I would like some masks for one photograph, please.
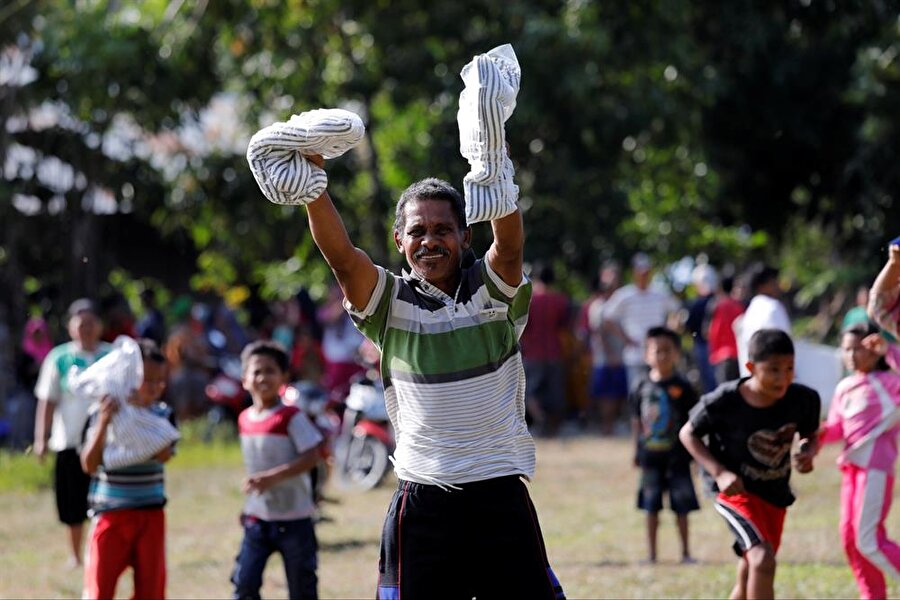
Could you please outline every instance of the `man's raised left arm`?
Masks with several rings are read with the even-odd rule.
[[[517,208],[514,212],[491,221],[494,240],[487,253],[487,261],[493,271],[508,285],[516,287],[522,282],[524,247],[524,227],[521,209]]]

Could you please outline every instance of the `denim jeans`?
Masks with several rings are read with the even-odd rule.
[[[247,599],[259,599],[263,573],[268,558],[274,552],[279,552],[283,560],[290,599],[317,599],[317,543],[312,522],[309,518],[290,521],[265,521],[249,516],[243,516],[244,536],[231,578],[234,585],[233,598],[242,600]]]

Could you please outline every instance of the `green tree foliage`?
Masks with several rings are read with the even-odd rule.
[[[55,157],[73,173],[71,187],[58,189],[24,167],[7,171],[0,197],[4,225],[0,256],[8,289],[32,273],[64,298],[101,288],[113,268],[146,272],[177,289],[189,285],[240,300],[255,288],[268,297],[289,296],[300,284],[322,291],[329,274],[311,243],[303,210],[267,204],[253,182],[242,152],[251,132],[304,109],[338,105],[361,113],[369,131],[361,147],[328,165],[330,188],[355,242],[387,265],[399,259],[388,251],[394,201],[409,182],[432,175],[458,183],[468,168],[458,151],[456,116],[460,69],[473,55],[505,42],[512,43],[524,68],[519,104],[507,127],[528,230],[527,259],[553,257],[569,275],[586,278],[604,257],[624,258],[640,248],[665,261],[703,252],[716,264],[760,258],[783,263],[808,296],[824,295],[874,273],[896,218],[900,52],[897,2],[883,0],[846,2],[798,0],[781,3],[643,0],[626,3],[464,0],[459,2],[295,0],[12,2],[0,10],[0,36],[34,68],[35,80],[19,85],[0,83],[1,159],[29,147],[41,157]],[[49,107],[66,117],[45,128],[33,116]],[[21,195],[37,200],[29,216],[11,205]],[[115,214],[99,214],[96,205],[105,200]],[[127,248],[142,239],[144,259]],[[475,238],[482,251],[487,237],[480,228]],[[124,130],[125,147],[110,149]]]

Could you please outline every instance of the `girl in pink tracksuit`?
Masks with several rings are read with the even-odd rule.
[[[846,330],[842,337],[841,348],[845,365],[852,373],[839,383],[830,406],[828,417],[820,432],[819,443],[843,441],[844,449],[838,460],[842,475],[840,531],[847,558],[857,582],[861,598],[886,598],[885,573],[900,581],[900,545],[888,539],[884,524],[891,505],[900,418],[900,373],[888,370],[885,358],[895,369],[900,362],[900,349],[891,346],[890,351],[874,324],[861,324]]]

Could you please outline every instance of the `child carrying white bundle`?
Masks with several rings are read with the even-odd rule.
[[[103,466],[108,469],[116,469],[146,461],[179,439],[179,432],[169,421],[155,414],[145,407],[134,406],[129,400],[142,383],[144,375],[141,349],[136,341],[121,335],[115,342],[111,352],[83,371],[74,368],[69,379],[72,392],[89,398],[93,401],[88,414],[95,412],[105,395],[117,399],[119,407],[110,424],[103,453]]]

